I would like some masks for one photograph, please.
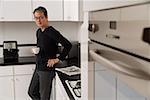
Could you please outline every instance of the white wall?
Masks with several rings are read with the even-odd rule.
[[[36,42],[36,31],[38,27],[36,26],[34,22],[1,22],[0,25],[0,45],[4,44],[3,43],[3,41],[13,40],[17,41],[18,44],[35,44]],[[69,40],[72,41],[78,41],[78,37],[79,31],[78,33],[79,28],[77,27],[79,27],[79,23],[71,22],[49,22],[49,25],[53,26],[55,28],[59,31],[60,31],[61,34]],[[33,54],[31,54],[31,50],[30,52],[31,47],[19,47],[19,56],[33,56]],[[0,47],[0,57],[4,56],[3,55],[2,53],[3,53],[2,49],[4,48]]]

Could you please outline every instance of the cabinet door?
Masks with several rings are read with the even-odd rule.
[[[0,77],[0,100],[14,100],[14,87],[12,86],[14,86],[13,82],[14,84],[13,77],[14,76],[3,76],[5,77]]]
[[[94,96],[95,100],[116,100],[116,78],[112,75],[111,75],[109,71],[95,71],[94,74],[94,87],[93,85],[94,91]]]
[[[148,4],[144,4],[146,5],[133,6],[124,8],[121,8],[121,20],[124,21],[137,20],[137,21],[142,20],[148,20]]]
[[[130,88],[123,82],[118,79],[117,82],[117,100],[146,100],[145,97],[142,96],[132,89]]]
[[[79,0],[64,0],[64,20],[67,21],[79,21]]]
[[[35,69],[35,64],[30,64],[28,65],[15,65],[14,68],[14,75],[32,75]]]
[[[63,19],[63,0],[33,0],[33,10],[39,6],[42,6],[46,8],[48,12],[48,20],[51,21],[62,21]]]
[[[2,5],[3,15],[2,15],[4,19],[4,21],[31,21],[32,19],[31,3],[31,0],[3,0],[1,1]]]
[[[0,76],[12,76],[13,74],[13,67],[11,66],[0,66]]]
[[[35,69],[35,64],[30,64],[28,65],[15,65],[14,68],[15,82],[15,96],[16,100],[31,100],[28,94],[28,89],[32,76],[33,73]]]
[[[61,80],[60,80],[58,75],[56,73],[56,85],[55,86],[56,90],[56,94],[55,92],[56,96],[55,100],[70,100],[65,90],[65,87],[64,89],[62,82],[61,84]]]
[[[16,99],[14,100],[31,100],[31,99],[28,94],[28,89],[31,79],[32,75],[26,75],[20,76],[22,75],[18,76],[20,75],[16,76],[15,77],[15,97]]]

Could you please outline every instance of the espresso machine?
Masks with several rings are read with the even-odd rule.
[[[10,62],[17,62],[18,60],[18,55],[19,57],[18,52],[19,51],[17,47],[17,41],[4,41],[3,44],[3,54],[4,62],[7,62],[5,63]]]

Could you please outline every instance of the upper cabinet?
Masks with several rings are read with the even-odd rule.
[[[0,3],[1,13],[0,11],[1,18],[0,20],[3,21],[31,21],[32,19],[31,3],[31,0],[1,0]]]
[[[0,0],[0,21],[33,21],[33,16],[32,11],[33,13],[34,9],[40,6],[41,6],[45,7],[48,11],[48,20],[51,21],[81,21],[82,18],[81,17],[83,12],[82,11],[82,0]]]
[[[63,0],[33,0],[33,10],[39,6],[43,6],[44,7],[48,10],[48,17],[49,19],[47,20],[52,21],[63,21]]]
[[[148,4],[143,5],[133,6],[129,7],[121,8],[121,19],[122,21],[137,20],[148,20],[148,13],[149,15],[148,11],[149,9],[148,8]]]
[[[81,4],[83,3],[79,1],[81,0],[64,0],[64,21],[78,21],[82,20],[81,17],[81,13],[80,12],[82,8]]]

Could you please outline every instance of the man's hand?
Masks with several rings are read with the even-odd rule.
[[[49,59],[47,63],[47,67],[52,67],[57,63],[59,62],[59,59],[57,58],[55,59]]]

